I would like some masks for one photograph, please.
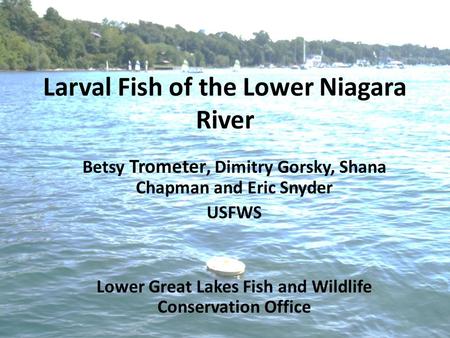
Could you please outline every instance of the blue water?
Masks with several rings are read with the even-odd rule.
[[[0,337],[57,337],[168,336],[217,337],[240,336],[290,337],[295,336],[445,337],[449,335],[450,217],[450,67],[420,67],[401,70],[356,69],[295,71],[291,70],[243,70],[239,72],[208,70],[194,78],[213,76],[222,81],[240,81],[247,76],[253,81],[316,81],[321,77],[343,76],[347,80],[406,81],[407,97],[381,97],[363,103],[354,98],[308,97],[279,97],[247,98],[242,96],[203,98],[196,94],[190,97],[75,97],[71,98],[43,97],[44,76],[52,81],[103,80],[107,74],[115,79],[127,73],[0,73]],[[247,263],[247,273],[241,278],[275,283],[319,279],[363,279],[373,284],[372,294],[242,294],[232,295],[168,294],[96,294],[96,282],[146,282],[156,279],[166,282],[211,281],[216,277],[204,269],[206,259],[218,255],[233,256]],[[142,175],[126,173],[122,178],[114,175],[82,175],[83,160],[125,162],[131,158],[149,162],[199,161],[211,163],[216,160],[272,162],[287,160],[298,163],[316,159],[336,166],[340,160],[387,163],[387,174],[357,175],[276,175],[269,178],[256,175]],[[135,182],[148,179],[169,182],[231,183],[241,179],[305,182],[315,179],[335,185],[331,194],[301,197],[294,195],[175,195],[170,197],[136,194]],[[164,298],[172,302],[220,302],[234,300],[259,303],[284,297],[312,305],[311,314],[159,314],[155,305]],[[196,110],[216,109],[223,113],[255,114],[251,130],[197,130]],[[262,205],[263,215],[260,219],[209,220],[205,210],[208,205]],[[166,85],[185,76],[175,71],[152,73]],[[144,79],[149,75],[140,72],[137,76]]]

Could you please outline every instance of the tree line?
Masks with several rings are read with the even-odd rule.
[[[190,65],[200,67],[230,67],[237,58],[243,66],[253,66],[273,64],[279,66],[286,66],[303,63],[303,38],[299,37],[292,40],[272,41],[268,33],[263,31],[256,32],[251,39],[246,40],[226,32],[210,34],[188,31],[181,26],[169,27],[141,20],[137,24],[104,20],[100,23],[77,20],[66,20],[53,8],[49,8],[41,19],[32,9],[30,0],[0,0],[0,70],[29,70],[63,68],[85,69],[90,68],[103,68],[107,60],[111,67],[127,68],[129,60],[148,61],[149,66],[164,64],[179,65],[186,59]],[[450,51],[409,44],[398,46],[371,45],[367,44],[333,40],[331,41],[306,41],[307,56],[322,53],[324,62],[329,63],[335,62],[354,63],[358,59],[366,59],[374,65],[392,58],[408,64],[450,64]]]

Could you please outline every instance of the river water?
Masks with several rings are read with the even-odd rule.
[[[145,81],[151,74],[165,86],[174,81],[183,81],[186,75],[176,71],[132,74],[107,72],[0,73],[0,337],[87,337],[138,336],[246,337],[339,336],[401,337],[448,336],[450,305],[449,283],[450,271],[450,192],[450,67],[416,67],[399,70],[356,69],[292,70],[210,70],[194,75],[194,80],[214,76],[218,81],[242,83],[245,76],[252,81],[317,81],[322,77],[340,77],[354,81],[405,81],[406,97],[375,97],[363,102],[353,97],[292,97],[201,97],[196,91],[190,97],[137,97],[112,95],[108,97],[44,97],[44,77],[52,81],[102,81],[109,75],[114,83],[119,76],[134,76]],[[371,294],[253,294],[249,293],[225,294],[98,294],[96,282],[146,282],[157,279],[163,282],[212,281],[217,277],[205,270],[205,260],[218,254],[241,259],[248,267],[241,280],[218,277],[221,282],[242,283],[242,279],[292,283],[322,279],[362,279],[372,284]],[[124,163],[132,159],[148,162],[198,161],[210,164],[217,160],[275,163],[284,159],[297,164],[316,160],[338,166],[339,161],[386,163],[386,173],[324,176],[311,174],[293,175],[275,173],[270,177],[253,174],[216,175],[176,174],[83,174],[83,160]],[[307,182],[315,180],[334,185],[331,194],[287,195],[139,195],[134,188],[139,179],[168,183],[185,182],[232,183],[241,180]],[[244,302],[261,304],[272,299],[288,299],[311,304],[311,314],[159,314],[157,303],[163,299],[173,303]],[[228,130],[196,129],[196,110],[213,110],[230,114],[255,114],[251,129]],[[261,219],[208,219],[208,205],[261,205]]]

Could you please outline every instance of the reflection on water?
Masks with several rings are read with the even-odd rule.
[[[355,69],[294,71],[290,70],[243,70],[239,73],[211,70],[194,78],[213,76],[220,80],[241,83],[244,76],[256,81],[316,81],[321,77],[341,76],[354,81],[406,81],[407,97],[374,98],[364,103],[353,98],[309,97],[202,97],[197,94],[187,97],[100,97],[44,98],[42,81],[46,75],[53,80],[103,80],[106,73],[0,73],[1,214],[0,219],[0,335],[12,336],[177,336],[182,332],[189,336],[250,336],[340,336],[445,336],[449,330],[446,318],[450,312],[449,267],[450,110],[450,69],[425,67],[400,70]],[[274,162],[281,160],[300,162],[316,160],[337,164],[341,160],[387,163],[386,175],[339,175],[317,178],[335,186],[330,195],[274,195],[236,196],[216,195],[171,197],[135,194],[135,181],[149,179],[148,175],[82,175],[82,160],[127,162],[130,158],[145,161],[211,161],[220,160]],[[156,278],[166,282],[211,281],[214,277],[204,269],[204,262],[213,255],[227,255],[240,258],[247,266],[246,279],[295,282],[305,279],[363,279],[373,284],[371,295],[300,294],[289,297],[313,305],[309,315],[161,315],[154,305],[163,298],[173,302],[217,302],[222,301],[263,302],[275,296],[262,294],[206,295],[96,295],[96,281],[148,281]],[[197,130],[195,113],[200,109],[256,115],[250,130]],[[256,220],[208,220],[205,209],[210,205],[262,205],[263,216]],[[266,179],[252,174],[217,176],[160,175],[149,177],[164,182],[234,182],[240,179]],[[278,174],[270,179],[302,183],[316,178],[312,175],[285,176]],[[164,85],[184,77],[179,72],[153,73]],[[125,73],[107,73],[115,79]],[[149,74],[140,73],[135,76],[145,79]]]

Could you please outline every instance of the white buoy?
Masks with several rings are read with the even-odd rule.
[[[213,257],[207,261],[206,266],[207,264],[207,269],[219,275],[226,276],[237,276],[243,274],[245,271],[245,264],[238,260],[232,258],[224,257]]]

